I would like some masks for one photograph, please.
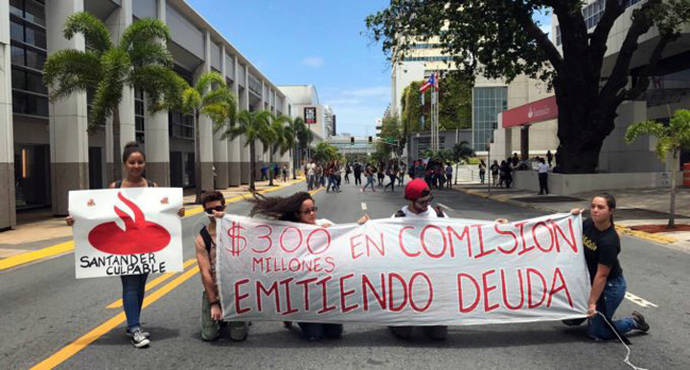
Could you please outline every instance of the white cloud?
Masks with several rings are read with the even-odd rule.
[[[313,68],[320,68],[324,63],[324,59],[321,57],[307,57],[302,60],[302,64]]]

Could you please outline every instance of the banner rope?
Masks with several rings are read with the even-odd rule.
[[[629,358],[631,353],[631,351],[629,347],[626,343],[613,325],[605,316],[605,315],[598,311],[595,312],[600,315],[607,324],[612,330],[617,337],[627,350],[627,354],[623,360],[624,363],[628,365],[635,370],[648,370],[648,369],[636,366],[630,362]],[[630,343],[629,341],[626,342]]]

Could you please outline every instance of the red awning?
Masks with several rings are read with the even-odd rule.
[[[558,108],[555,96],[551,96],[540,100],[517,107],[504,111],[502,117],[502,127],[505,128],[519,126],[554,119],[558,117]]]

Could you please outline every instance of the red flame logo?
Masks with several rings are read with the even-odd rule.
[[[89,233],[88,238],[90,244],[100,251],[111,254],[123,255],[156,252],[161,250],[167,246],[171,239],[171,235],[164,227],[146,220],[142,211],[135,203],[127,199],[118,191],[118,198],[124,203],[133,211],[135,218],[134,220],[126,213],[114,205],[114,211],[125,224],[124,232],[114,221],[101,224],[92,229]]]

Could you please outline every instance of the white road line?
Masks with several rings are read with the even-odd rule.
[[[361,208],[364,212],[365,210],[366,212],[367,208],[366,202],[361,202]]]
[[[629,292],[626,292],[625,297],[625,298],[634,303],[642,307],[646,308],[651,307],[658,308],[658,305],[655,304],[635,295]]]
[[[453,211],[455,211],[454,209],[442,203],[436,203],[440,206],[446,209]]]

